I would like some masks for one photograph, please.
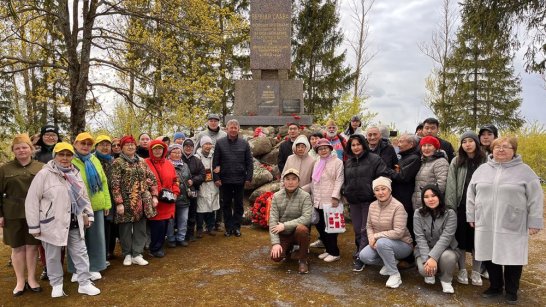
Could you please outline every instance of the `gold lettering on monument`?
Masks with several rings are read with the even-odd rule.
[[[290,14],[278,13],[273,14],[257,13],[252,15],[252,33],[254,45],[253,46],[253,51],[259,57],[280,58],[290,54],[290,44],[291,18]]]

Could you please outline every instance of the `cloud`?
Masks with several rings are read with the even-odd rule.
[[[399,130],[412,132],[419,121],[434,114],[422,103],[425,95],[425,78],[430,74],[433,64],[432,60],[422,53],[417,46],[421,42],[429,42],[432,34],[440,20],[441,16],[439,1],[435,0],[410,1],[404,0],[392,0],[388,1],[376,1],[370,15],[370,37],[368,42],[373,50],[377,50],[377,56],[364,68],[369,77],[366,87],[367,93],[370,97],[365,104],[372,111],[378,113],[377,120],[383,123],[394,123]],[[543,81],[535,75],[526,74],[523,69],[522,52],[517,52],[514,64],[516,71],[522,79],[522,94],[523,102],[521,110],[527,121],[536,121],[546,125],[546,112],[542,111],[546,103],[546,92]],[[349,7],[349,1],[340,1],[340,24],[346,38],[353,36],[355,27],[352,23]],[[348,50],[347,60],[354,67],[354,57],[347,43],[342,48]]]

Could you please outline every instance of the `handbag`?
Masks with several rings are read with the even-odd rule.
[[[327,204],[323,205],[324,216],[325,220],[325,229],[326,233],[343,233],[346,231],[343,204],[339,203],[338,207],[332,207],[331,204]]]
[[[166,188],[162,188],[159,193],[158,198],[159,201],[166,203],[172,203],[174,204],[176,200],[176,196],[172,190]],[[162,181],[160,177],[160,175],[155,165],[152,163],[157,174],[157,178],[162,186],[163,186]]]

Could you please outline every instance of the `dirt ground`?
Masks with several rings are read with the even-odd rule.
[[[482,287],[454,283],[455,295],[443,294],[438,281],[436,285],[426,285],[415,269],[402,272],[403,284],[397,289],[385,288],[386,277],[379,275],[379,267],[366,267],[363,272],[355,273],[351,271],[352,262],[351,253],[354,249],[352,230],[348,224],[348,231],[339,237],[341,260],[330,264],[316,258],[322,249],[311,249],[310,262],[310,273],[306,275],[297,275],[297,261],[279,264],[269,260],[269,236],[266,230],[243,226],[241,238],[232,237],[226,238],[220,232],[214,237],[206,236],[184,248],[166,249],[167,256],[158,260],[145,255],[150,262],[148,266],[123,266],[118,246],[117,257],[111,261],[112,265],[103,272],[103,279],[95,283],[103,293],[94,297],[77,294],[77,284],[70,282],[70,274],[65,274],[64,287],[67,297],[52,299],[50,295],[51,288],[47,282],[40,282],[45,291],[36,294],[28,291],[18,299],[11,296],[15,280],[13,269],[6,265],[10,252],[10,248],[0,244],[0,306],[73,306],[82,304],[100,306],[132,306],[161,304],[165,306],[181,305],[200,306],[232,306],[236,304],[242,306],[266,305],[271,306],[299,306],[306,305],[329,306],[339,305],[364,306],[487,306],[504,304],[503,298],[483,299],[480,295],[489,284],[486,279]],[[519,306],[546,306],[546,263],[541,259],[546,253],[546,231],[542,231],[530,239],[530,264],[524,267],[519,294]],[[312,230],[312,239],[317,238],[316,230]],[[471,259],[467,255],[467,266],[471,264]]]

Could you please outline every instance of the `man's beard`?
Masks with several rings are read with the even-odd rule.
[[[336,136],[337,135],[336,131],[333,132],[327,131],[326,134],[329,138],[332,138]]]

